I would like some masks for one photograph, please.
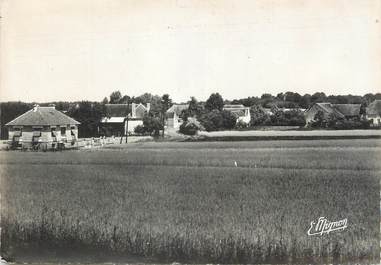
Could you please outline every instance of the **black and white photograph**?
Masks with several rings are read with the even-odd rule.
[[[381,0],[33,0],[0,0],[0,264],[30,265],[81,264],[118,265],[133,264],[380,264],[381,101]]]

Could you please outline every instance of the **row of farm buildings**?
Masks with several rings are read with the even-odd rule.
[[[60,111],[56,110],[54,106],[44,107],[36,105],[30,110],[6,124],[8,131],[8,139],[11,145],[16,146],[31,147],[37,144],[47,149],[74,146],[78,138],[78,127],[80,123]],[[106,136],[119,136],[133,133],[136,126],[143,124],[143,116],[150,111],[150,103],[145,105],[132,103],[131,105],[123,104],[106,104],[107,113],[107,117],[103,117],[100,123],[99,129],[106,132]],[[339,118],[349,118],[360,117],[361,113],[361,104],[344,104],[316,103],[304,112],[307,123],[314,119],[315,115],[320,111],[327,117],[330,115],[334,115]],[[166,128],[178,129],[182,122],[181,115],[182,111],[188,108],[188,104],[174,104],[167,110],[166,117]],[[366,117],[374,127],[381,127],[381,100],[375,100],[366,108]],[[224,109],[230,111],[237,117],[237,121],[241,120],[246,123],[250,123],[250,108],[242,105],[225,105]],[[269,108],[264,110],[268,112],[272,112]]]

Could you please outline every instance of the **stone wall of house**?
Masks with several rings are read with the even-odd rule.
[[[379,115],[366,115],[367,120],[368,120],[372,122],[371,126],[374,127],[381,127],[381,116]]]
[[[179,127],[180,127],[182,123],[182,119],[177,116],[175,112],[173,116],[174,117],[168,118],[166,120],[166,124],[167,128],[170,128],[179,129]]]
[[[128,120],[128,133],[130,134],[134,134],[134,129],[139,125],[143,126],[143,120],[139,119],[135,119],[137,120]],[[126,130],[126,125],[125,127],[125,132]]]
[[[8,128],[9,134],[8,140],[11,142],[14,141],[15,137],[18,138],[20,144],[25,148],[29,148],[33,146],[33,141],[40,143],[45,144],[48,149],[52,147],[52,144],[59,143],[64,143],[66,147],[66,145],[72,145],[78,138],[78,127],[75,125],[69,125],[65,126],[44,126],[40,127],[26,126],[12,126]],[[65,128],[64,134],[61,134],[61,128]]]
[[[237,118],[237,122],[240,121],[242,121],[246,123],[247,124],[249,124],[251,120],[250,110],[249,109],[245,109],[245,116],[241,116]]]

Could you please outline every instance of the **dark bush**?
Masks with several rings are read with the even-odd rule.
[[[181,124],[179,132],[186,135],[194,135],[200,130],[204,130],[203,126],[195,119],[193,118],[187,118],[189,119],[182,124]]]
[[[137,125],[134,130],[135,133],[141,135],[145,135],[143,134],[147,133],[146,128],[142,125]]]
[[[225,129],[232,129],[234,128],[236,124],[237,118],[233,113],[229,111],[224,110],[221,112],[222,118],[222,128]]]
[[[220,111],[216,109],[202,115],[201,116],[199,119],[199,120],[201,124],[206,130],[207,131],[216,131],[222,128],[223,126],[223,119]]]

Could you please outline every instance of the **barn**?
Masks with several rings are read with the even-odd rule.
[[[140,103],[139,104],[134,103],[130,104],[105,104],[106,112],[106,116],[101,119],[100,124],[98,129],[100,134],[106,136],[120,136],[128,134],[133,134],[135,128],[139,125],[143,125],[143,119],[145,115],[149,113],[150,109],[150,103],[147,103],[146,106]]]
[[[32,109],[19,116],[6,124],[8,131],[8,141],[11,147],[15,148],[20,147],[24,149],[42,149],[44,150],[74,146],[78,138],[78,128],[79,122],[61,112],[56,110],[54,106],[44,107],[36,105]]]
[[[381,127],[381,100],[374,100],[366,109],[366,118],[371,122],[371,126],[374,127]]]
[[[306,125],[307,125],[314,120],[316,114],[320,111],[323,113],[326,118],[330,115],[334,115],[337,118],[341,119],[345,119],[360,118],[360,116],[361,104],[332,104],[328,102],[324,102],[320,103],[317,103],[313,104],[310,108],[305,111]]]

